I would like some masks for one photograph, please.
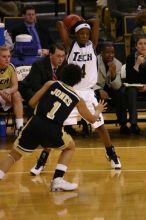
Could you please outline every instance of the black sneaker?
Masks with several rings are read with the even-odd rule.
[[[83,137],[89,137],[90,135],[90,128],[91,130],[90,126],[91,125],[89,125],[85,122],[83,126],[82,133]]]
[[[131,134],[131,130],[125,125],[124,125],[120,127],[120,134],[128,135]]]
[[[111,162],[111,168],[116,169],[121,169],[122,165],[121,167],[121,163],[120,160],[116,153],[114,149],[114,147],[111,147],[106,149],[107,151],[106,155],[107,159]]]
[[[85,137],[89,137],[89,136],[92,131],[91,125],[87,123],[84,119],[81,119],[80,123],[78,124],[81,125],[82,125],[82,136]]]
[[[33,167],[32,168],[30,171],[30,174],[34,176],[36,176],[40,174],[44,168],[45,165],[47,161],[47,159],[49,155],[49,153],[47,151],[43,150],[38,160],[36,165]]]
[[[132,134],[139,135],[143,134],[142,133],[141,129],[139,128],[137,124],[132,124],[130,129]]]

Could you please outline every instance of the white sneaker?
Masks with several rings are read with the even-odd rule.
[[[0,171],[0,180],[2,180],[4,178],[5,174],[1,169]]]
[[[119,157],[117,157],[117,161],[111,159],[111,167],[114,169],[121,169],[122,165],[121,167],[121,161],[120,163]]]
[[[111,168],[116,169],[121,169],[122,168],[120,160],[118,156],[112,158],[110,157],[106,154],[106,158],[111,162]]]
[[[57,178],[55,178],[55,179],[51,181],[51,191],[54,191],[52,192],[57,191],[68,191],[75,190],[78,186],[79,185],[75,183],[71,183],[64,180],[63,178],[59,177]]]
[[[21,131],[23,127],[20,127],[18,130],[16,127],[14,134],[15,132],[15,137],[18,137],[20,132],[21,132]]]
[[[38,175],[43,171],[44,167],[45,166],[38,166],[38,164],[37,164],[30,170],[30,174],[34,176],[37,176]]]
[[[48,155],[49,155],[47,151],[43,150],[38,160],[37,161],[36,165],[30,170],[30,174],[36,176],[40,174],[44,168],[47,161]]]

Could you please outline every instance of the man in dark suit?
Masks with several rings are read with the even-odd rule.
[[[37,44],[37,47],[39,51],[39,55],[44,55],[42,56],[48,55],[49,51],[49,47],[53,42],[49,33],[48,27],[37,21],[35,9],[33,6],[25,6],[23,10],[22,15],[24,19],[24,23],[23,23],[18,27],[12,30],[11,33],[13,41],[14,42],[17,35],[24,34],[28,34],[32,36],[32,40],[34,44]]]
[[[30,72],[26,78],[20,82],[19,86],[19,90],[23,98],[27,103],[33,95],[49,80],[55,80],[59,78],[59,76],[60,70],[65,63],[65,50],[62,44],[56,43],[57,44],[52,44],[49,49],[49,55],[33,63],[31,68]]]

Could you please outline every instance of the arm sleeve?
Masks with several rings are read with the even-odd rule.
[[[114,80],[110,82],[112,83],[111,84],[112,88],[116,90],[120,89],[121,85],[122,87],[121,73],[122,64],[123,63],[119,62],[115,57],[114,60],[116,67],[116,76]]]
[[[135,62],[134,55],[129,55],[126,60],[126,82],[129,83],[139,83],[139,72],[134,69],[133,67],[135,64]]]

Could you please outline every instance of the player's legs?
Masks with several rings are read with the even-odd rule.
[[[103,116],[101,113],[100,116],[98,120],[93,125],[92,123],[92,127],[96,129],[97,130],[100,137],[105,147],[108,160],[111,162],[111,167],[115,169],[119,169],[121,168],[121,164],[119,159],[116,153],[113,145],[112,144],[109,132],[108,131],[104,125],[104,121]],[[80,96],[86,101],[87,106],[93,114],[95,110],[95,108],[94,110],[93,103],[95,106],[98,105],[98,102],[94,95],[94,91],[90,89],[88,91],[84,91],[80,92]]]
[[[35,176],[40,174],[43,170],[47,161],[48,158],[51,150],[49,149],[44,149],[41,153],[38,160],[37,159],[37,163],[31,168],[30,173],[30,174]],[[64,123],[64,125],[73,125],[77,124],[77,119],[79,115],[79,114],[76,108],[71,112],[71,113]]]
[[[70,140],[68,144],[63,148],[58,160],[58,164],[57,164],[53,178],[51,182],[51,191],[68,191],[76,189],[78,186],[79,185],[75,183],[71,183],[64,180],[63,177],[66,171],[67,171],[68,165],[72,158],[73,154],[75,150],[75,144],[73,140]]]
[[[5,175],[6,172],[7,174],[7,171],[11,168],[14,163],[20,159],[22,155],[21,154],[21,153],[14,149],[12,149],[10,153],[2,160],[0,162],[0,179],[3,179]]]
[[[38,159],[36,164],[31,168],[30,173],[30,174],[35,176],[40,174],[43,170],[47,161],[48,157],[50,153],[51,149],[44,149],[41,153]]]
[[[22,157],[22,155],[27,154],[32,152],[36,149],[39,144],[39,141],[33,138],[31,134],[32,134],[33,129],[32,129],[29,131],[24,131],[28,129],[27,128],[31,127],[31,120],[27,122],[27,124],[15,141],[13,145],[13,149],[11,151],[6,157],[6,158],[1,161],[0,162],[0,179],[4,179],[2,178],[4,177],[6,172],[10,169],[12,165]]]
[[[102,125],[96,129],[105,147],[108,147],[112,145],[109,133],[105,126],[103,125],[105,124]]]
[[[52,137],[52,140],[50,136],[50,140],[43,141],[41,145],[44,147],[46,146],[62,151],[59,157],[58,161],[53,178],[51,182],[51,191],[65,191],[72,190],[76,189],[78,185],[74,183],[70,183],[64,180],[63,177],[67,169],[69,163],[73,155],[75,148],[75,144],[73,140],[70,135],[63,131],[60,134],[56,131],[58,133],[58,137],[56,141],[56,136]],[[49,133],[47,132],[44,134],[46,135]],[[49,143],[51,143],[51,147],[50,147]],[[55,146],[59,146],[57,147],[55,148]],[[55,125],[54,130],[56,127]],[[46,128],[48,131],[47,127]],[[45,152],[47,152],[46,150]],[[59,130],[60,132],[60,129]]]
[[[117,155],[115,151],[115,149],[111,142],[111,139],[108,131],[104,125],[101,125],[101,126],[97,128],[97,131],[101,139],[104,144],[106,151],[107,158],[111,163],[111,167],[115,169],[121,169],[121,163],[118,156]]]

